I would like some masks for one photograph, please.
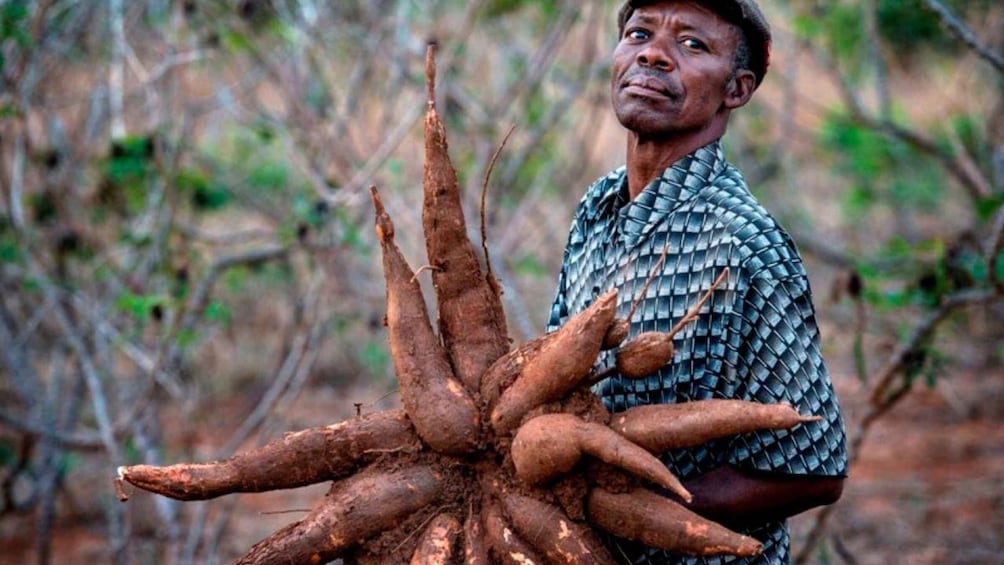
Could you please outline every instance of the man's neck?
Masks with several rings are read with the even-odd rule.
[[[629,195],[632,200],[666,169],[679,160],[696,150],[720,138],[724,133],[724,127],[719,130],[704,130],[701,135],[679,138],[645,139],[633,132],[628,132],[626,163]]]

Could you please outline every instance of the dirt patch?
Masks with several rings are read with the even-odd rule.
[[[1004,444],[1004,429],[999,418],[982,416],[980,411],[968,410],[966,399],[978,399],[970,394],[987,388],[985,375],[957,375],[934,389],[917,390],[873,426],[832,517],[827,545],[818,562],[870,564],[908,563],[922,565],[999,563],[1004,551]],[[816,513],[811,513],[793,519],[793,542],[796,546]],[[846,402],[857,403],[852,389],[843,398]],[[996,387],[1004,387],[998,374]]]

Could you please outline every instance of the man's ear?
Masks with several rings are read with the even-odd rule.
[[[755,76],[751,70],[739,68],[726,86],[726,94],[724,102],[724,106],[731,110],[741,107],[747,103],[751,98],[755,89]]]

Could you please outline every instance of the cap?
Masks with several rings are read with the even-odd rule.
[[[754,73],[756,86],[761,83],[767,71],[769,65],[771,44],[771,34],[769,25],[762,11],[754,0],[696,0],[701,4],[714,11],[728,21],[738,26],[744,32],[750,51],[750,70]],[[624,26],[636,8],[656,3],[660,0],[626,0],[618,13],[618,25],[619,35],[623,35]]]

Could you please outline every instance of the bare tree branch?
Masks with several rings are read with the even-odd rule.
[[[108,85],[109,91],[109,103],[111,118],[111,136],[116,139],[124,137],[127,133],[124,118],[124,75],[126,44],[124,25],[124,11],[123,0],[109,0],[108,6],[109,16],[109,30],[112,40],[112,56],[109,66]]]
[[[943,25],[963,41],[982,58],[991,64],[999,73],[1004,74],[1004,57],[999,53],[994,52],[980,41],[968,26],[958,18],[939,0],[924,0],[925,6],[939,17]]]

